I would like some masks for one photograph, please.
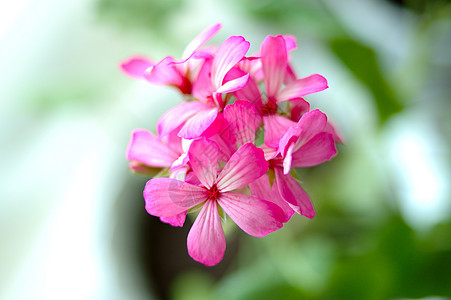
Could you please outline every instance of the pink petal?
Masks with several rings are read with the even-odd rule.
[[[222,25],[219,23],[215,23],[204,30],[189,43],[187,47],[186,47],[182,56],[183,59],[186,59],[193,55],[194,52],[196,51],[201,47],[209,40],[220,30]]]
[[[263,119],[265,131],[264,141],[266,145],[273,148],[277,148],[279,146],[279,142],[282,137],[287,131],[291,127],[295,126],[296,123],[280,115],[275,114],[273,115],[264,115]]]
[[[225,120],[222,113],[218,113],[216,120],[212,124],[202,135],[202,137],[205,137],[210,140],[217,144],[220,150],[220,160],[226,162],[237,149],[236,145],[236,141],[234,135],[229,129],[229,125]]]
[[[208,266],[211,266],[215,265],[221,261],[225,253],[226,245],[225,237],[220,218],[215,201],[207,201],[200,212],[189,232],[187,240],[187,244],[189,255],[195,260]]]
[[[155,136],[150,132],[144,129],[135,129],[133,132],[127,148],[126,155],[127,159],[131,161],[136,161],[145,165],[155,167],[168,167],[178,158],[178,154],[165,144],[160,141],[160,139]]]
[[[288,150],[289,147],[291,147],[291,154],[293,151],[296,143],[299,138],[299,136],[301,133],[301,129],[296,126],[292,126],[294,127],[290,127],[282,137],[279,142],[278,151],[282,156],[282,157],[286,157]]]
[[[228,193],[222,193],[218,199],[218,203],[236,224],[245,232],[250,235],[258,237],[262,237],[282,227],[285,216],[282,210],[276,204],[252,196],[230,192]]]
[[[218,108],[213,108],[202,110],[198,112],[186,121],[185,125],[182,128],[179,133],[179,136],[186,139],[193,139],[199,137],[212,125],[216,118],[218,114]]]
[[[247,101],[256,107],[257,111],[259,111],[260,112],[263,106],[261,95],[257,85],[253,79],[249,77],[249,80],[246,85],[242,88],[234,92],[234,96],[239,100],[243,100]]]
[[[184,77],[180,73],[177,68],[173,63],[175,58],[168,56],[163,59],[157,64],[151,68],[146,70],[144,77],[150,82],[156,84],[181,86],[184,81]]]
[[[260,125],[262,121],[261,117],[252,104],[246,101],[242,101],[238,100],[233,103],[235,104],[227,105],[224,110],[224,115],[236,140],[240,146],[244,144],[249,142],[254,144],[256,132]]]
[[[318,74],[315,74],[308,77],[303,78],[295,80],[288,84],[285,88],[280,91],[276,97],[278,102],[281,102],[296,98],[302,97],[306,95],[318,92],[324,90],[328,88],[327,81],[324,77]]]
[[[128,75],[135,78],[144,78],[144,73],[146,70],[154,65],[154,63],[150,60],[146,58],[142,57],[132,57],[132,58],[128,60],[121,63],[120,67],[123,72]]]
[[[276,167],[274,170],[276,174],[276,180],[279,192],[282,197],[297,213],[305,216],[309,218],[314,218],[315,214],[314,208],[308,195],[301,187],[298,183],[290,174],[284,176],[282,168]]]
[[[234,135],[231,131],[228,123],[224,118],[224,113],[218,113],[217,117],[207,130],[201,135],[214,142],[218,145],[220,152],[220,159],[225,162],[228,161],[231,156],[237,149],[236,144],[236,140]]]
[[[249,78],[249,74],[245,74],[245,75],[235,79],[226,82],[215,92],[218,93],[228,93],[233,92],[244,87],[247,83]]]
[[[235,144],[236,140],[233,134],[230,130],[228,122],[226,121],[224,117],[224,113],[218,113],[218,114],[215,120],[209,127],[202,135],[202,136],[207,138],[210,139],[214,139],[215,136],[218,135],[226,142],[231,144]],[[221,142],[222,143],[217,143],[220,148],[222,147],[223,143]]]
[[[285,41],[283,37],[279,35],[275,37],[269,36],[263,41],[261,48],[262,64],[262,68],[264,76],[264,81],[266,89],[267,98],[271,98],[275,97],[283,82],[285,77],[287,65],[287,51]]]
[[[203,185],[209,189],[214,185],[217,174],[218,166],[218,162],[220,153],[218,147],[215,143],[204,138],[197,140],[193,141],[188,152],[190,164],[195,174]]]
[[[195,174],[193,172],[189,172],[186,176],[185,178],[185,182],[190,183],[197,186],[202,186],[202,184]]]
[[[293,50],[297,49],[297,45],[295,37],[291,35],[284,35],[283,37],[285,41],[286,47],[287,52],[289,52]]]
[[[262,176],[268,169],[268,164],[265,160],[263,150],[256,147],[251,143],[247,143],[239,148],[232,156],[222,170],[217,179],[217,187],[221,192],[225,192],[233,190],[248,184],[249,183]]]
[[[234,91],[234,96],[239,100],[244,100],[249,102],[256,107],[257,111],[261,112],[260,111],[262,106],[263,106],[260,92],[258,86],[253,78],[249,77],[249,78],[245,85],[238,89]],[[247,74],[239,68],[232,68],[227,74],[224,80],[226,81],[240,77]]]
[[[269,161],[270,160],[275,158],[278,154],[279,153],[276,148],[272,148],[267,146],[268,145],[263,144],[258,147],[264,151],[265,160]]]
[[[146,209],[149,214],[160,217],[171,217],[186,211],[208,199],[208,191],[204,188],[185,182],[169,178],[156,178],[148,181],[143,192],[146,204]]]
[[[317,134],[324,131],[326,127],[327,123],[327,116],[319,110],[317,109],[312,111],[305,113],[301,118],[296,126],[300,131],[299,140],[298,138],[297,145],[302,145],[312,138]]]
[[[214,54],[216,51],[216,47],[203,47],[202,50],[199,50],[192,54],[191,58],[198,60],[210,59],[214,58]]]
[[[215,142],[218,146],[220,150],[220,160],[224,161],[224,162],[228,161],[233,154],[237,149],[236,144],[236,142],[230,143],[229,140],[225,138],[222,132],[209,138],[210,140]]]
[[[178,227],[183,227],[186,217],[186,212],[183,212],[174,216],[168,217],[161,217],[160,219],[162,222],[167,223],[173,226]]]
[[[188,182],[188,180],[186,180],[187,176],[187,172],[191,170],[190,169],[188,166],[183,166],[185,167],[179,166],[181,167],[178,167],[174,170],[173,171],[171,166],[169,177],[170,178],[182,181],[184,181]],[[190,183],[192,183],[191,181]]]
[[[183,139],[178,136],[178,133],[182,127],[182,125],[180,125],[180,126],[169,132],[161,136],[160,137],[161,141],[170,147],[175,153],[179,154],[185,152],[182,147],[183,143]]]
[[[190,102],[182,102],[176,106],[170,109],[163,114],[158,121],[157,126],[157,131],[159,136],[164,136],[168,134],[173,131],[186,121],[190,117],[203,110],[210,108],[209,106],[202,102],[198,101],[192,101]]]
[[[283,210],[285,217],[283,221],[285,223],[289,220],[294,213],[294,211],[282,197],[281,197],[277,187],[274,183],[272,189],[269,183],[269,179],[267,173],[262,176],[251,183],[249,185],[252,195],[256,197],[273,203],[280,207]]]
[[[294,70],[290,64],[288,62],[287,67],[286,74],[284,80],[284,84],[286,84],[286,85],[292,82],[297,79],[297,75],[296,75]]]
[[[307,113],[310,109],[310,104],[302,98],[296,98],[290,100],[291,108],[291,120],[298,122],[302,116],[303,114]]]
[[[250,77],[259,82],[262,78],[261,71],[261,62],[260,57],[243,57],[243,58],[237,65],[239,69],[240,69],[245,73],[251,74],[250,75]]]
[[[208,101],[210,96],[210,102],[212,93],[211,88],[211,78],[210,76],[212,63],[212,59],[207,59],[203,64],[196,79],[195,79],[193,84],[192,91],[193,97],[200,100],[204,102]]]
[[[180,168],[185,167],[189,160],[188,153],[183,153],[174,161],[169,170],[171,172],[173,172]]]
[[[222,94],[233,92],[240,89],[245,86],[249,78],[249,74],[245,74],[244,76],[225,82],[216,92],[213,92],[213,97],[218,107],[223,108],[225,104],[222,99]]]
[[[300,147],[312,138],[319,133],[324,131],[327,123],[327,118],[325,114],[318,110],[314,110],[304,114],[301,118],[296,125],[288,129],[284,135],[280,140],[279,145],[279,151],[284,157],[287,151],[287,147],[291,145],[291,143],[295,143],[296,145],[292,152],[297,151]]]
[[[291,169],[293,157],[292,156],[293,151],[295,144],[293,143],[288,147],[285,156],[284,154],[283,166],[283,170],[285,175],[289,173]]]
[[[325,132],[321,132],[315,136],[302,146],[293,154],[292,165],[295,167],[308,167],[317,165],[329,160],[336,155],[337,151],[336,150],[334,141],[333,136],[329,133]]]
[[[222,43],[219,47],[213,60],[212,64],[211,75],[212,85],[215,90],[219,89],[222,85],[223,80],[228,71],[235,66],[244,56],[250,47],[250,43],[246,41],[243,37],[239,36],[231,36]]]

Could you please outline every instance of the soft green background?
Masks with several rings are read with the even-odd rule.
[[[0,299],[432,299],[451,298],[451,203],[450,199],[451,83],[451,5],[446,1],[320,0],[233,0],[228,2],[216,0],[97,0],[23,0],[0,4],[0,237]],[[212,42],[218,44],[230,35],[243,35],[251,44],[251,52],[256,51],[267,34],[293,34],[298,40],[298,49],[292,53],[292,62],[300,77],[318,73],[328,78],[330,89],[306,98],[314,108],[321,108],[342,132],[346,144],[338,146],[339,156],[323,165],[298,171],[305,189],[311,195],[317,214],[313,221],[296,215],[280,230],[264,238],[253,238],[227,223],[227,251],[223,262],[212,269],[193,262],[186,253],[186,238],[189,222],[182,228],[173,228],[146,214],[141,193],[147,179],[129,172],[124,154],[131,130],[139,127],[153,130],[159,115],[182,100],[177,91],[130,79],[119,71],[118,63],[136,53],[159,59],[167,55],[180,56],[186,44],[205,27],[217,21],[223,22],[223,28]]]

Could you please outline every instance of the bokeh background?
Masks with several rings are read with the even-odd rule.
[[[0,299],[420,299],[451,299],[451,181],[450,160],[451,126],[451,6],[448,1],[407,0],[276,0],[165,0],[19,0],[0,3]],[[280,230],[264,238],[254,238],[229,224],[225,259],[215,267],[206,267],[193,261],[187,254],[186,237],[191,221],[182,228],[174,228],[145,213],[142,191],[147,178],[130,172],[124,153],[132,129],[140,127],[153,130],[159,116],[182,99],[176,91],[128,78],[119,71],[118,64],[132,55],[139,54],[159,59],[167,55],[180,56],[186,44],[204,28],[219,20],[224,27],[212,42],[218,44],[231,35],[243,35],[251,44],[251,52],[256,51],[267,34],[293,34],[298,40],[298,49],[291,54],[298,77],[318,73],[328,78],[330,89],[306,98],[316,108],[323,110],[342,132],[345,140],[336,158],[321,166],[298,170],[318,213],[312,221],[297,215]]]

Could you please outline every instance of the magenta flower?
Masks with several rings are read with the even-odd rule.
[[[280,103],[287,101],[295,108],[293,114],[298,115],[309,110],[309,104],[302,97],[312,93],[318,92],[327,88],[327,81],[323,76],[316,74],[300,79],[295,79],[294,74],[288,63],[288,51],[294,49],[296,45],[293,37],[284,37],[279,35],[275,37],[269,36],[264,40],[261,46],[261,69],[266,92],[266,96],[264,100],[256,82],[253,78],[249,79],[247,85],[234,93],[239,100],[245,100],[251,102],[259,111],[263,118],[265,133],[264,141],[267,146],[276,148],[281,137],[289,128],[295,125],[293,121],[283,116],[278,114],[278,108]]]
[[[246,101],[237,100],[233,104],[227,105],[224,111],[224,116],[228,124],[227,131],[221,131],[222,135],[226,134],[234,137],[236,141],[240,146],[250,142],[250,143],[254,144],[257,131],[261,124],[261,116],[252,104]]]
[[[129,167],[133,170],[138,173],[148,174],[150,170],[157,168],[168,168],[170,172],[169,177],[184,180],[187,172],[191,169],[189,168],[187,152],[191,141],[185,140],[177,136],[178,130],[176,129],[163,136],[156,136],[150,131],[143,129],[135,129],[132,133],[126,152],[126,157],[130,162]]]
[[[155,216],[164,217],[172,217],[183,213],[196,206],[201,205],[202,207],[188,235],[187,245],[190,256],[195,260],[209,266],[215,265],[222,260],[226,248],[224,233],[221,223],[220,209],[224,211],[242,230],[253,236],[261,237],[282,227],[285,216],[282,210],[275,204],[256,197],[232,192],[232,191],[247,185],[262,176],[268,170],[268,164],[265,160],[262,150],[249,143],[244,145],[237,150],[223,168],[218,173],[219,150],[216,143],[203,139],[192,142],[189,152],[190,163],[194,174],[200,181],[200,185],[184,182],[169,178],[159,178],[149,180],[144,190],[144,196],[148,213]]]
[[[197,80],[194,84],[193,91],[193,96],[207,103],[212,102],[219,108],[224,108],[225,104],[222,98],[222,94],[233,92],[245,86],[248,80],[249,74],[244,74],[241,76],[232,80],[225,80],[227,73],[239,63],[244,57],[250,47],[250,43],[241,36],[232,36],[227,39],[219,46],[213,60],[207,60],[200,71]]]
[[[279,152],[283,158],[283,164],[284,174],[288,174],[292,167],[308,167],[317,165],[329,160],[336,155],[336,150],[333,135],[328,132],[328,124],[326,115],[318,110],[313,110],[303,115],[295,126],[291,127],[284,135],[279,142]]]
[[[278,149],[269,161],[270,167],[275,173],[278,190],[281,196],[290,206],[296,212],[309,218],[313,218],[315,214],[314,208],[308,195],[294,178],[289,174],[291,167],[308,167],[317,165],[329,160],[337,154],[332,134],[327,131],[327,119],[326,115],[318,110],[313,110],[303,115],[297,124],[289,129],[280,140]]]
[[[178,159],[183,152],[181,141],[181,139],[175,135],[167,135],[165,139],[156,136],[148,130],[142,129],[135,129],[132,133],[126,152],[126,157],[130,162],[130,167],[134,169],[139,166],[158,167],[164,168],[165,167],[171,167],[174,162]]]
[[[128,75],[135,78],[145,79],[150,82],[156,84],[173,86],[177,88],[184,94],[191,94],[192,81],[197,75],[196,71],[201,65],[206,57],[213,57],[210,49],[200,50],[204,44],[214,36],[221,29],[221,24],[216,23],[206,29],[190,42],[183,53],[181,60],[177,61],[173,57],[168,56],[156,63],[151,60],[141,56],[133,57],[121,64],[122,71]]]
[[[291,217],[295,212],[288,203],[288,202],[283,199],[278,190],[278,186],[274,184],[271,187],[268,175],[264,173],[264,175],[251,183],[249,185],[251,192],[251,194],[259,198],[272,202],[278,206],[283,210],[285,217],[283,221],[284,223],[288,222]]]
[[[224,80],[225,76],[245,55],[249,47],[249,43],[243,37],[237,36],[232,36],[225,40],[219,47],[213,59],[207,59],[203,65],[195,82],[193,88],[193,96],[200,101],[183,102],[169,110],[160,118],[158,128],[161,124],[165,124],[164,127],[173,129],[184,123],[178,135],[187,139],[192,139],[200,137],[213,123],[226,104],[222,99],[223,94],[230,93],[243,87],[247,82],[249,75],[247,74],[229,81]]]

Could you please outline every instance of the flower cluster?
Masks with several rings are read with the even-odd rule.
[[[226,246],[222,222],[228,216],[245,232],[252,236],[261,237],[281,228],[295,213],[311,218],[316,214],[309,197],[299,184],[292,169],[317,165],[330,159],[336,155],[335,143],[341,141],[324,113],[318,110],[310,110],[310,105],[302,97],[328,88],[326,79],[318,74],[298,79],[289,61],[289,52],[296,48],[296,42],[293,36],[268,36],[263,42],[258,53],[246,57],[250,43],[240,36],[231,36],[217,47],[204,45],[221,29],[221,24],[214,24],[198,35],[187,47],[179,60],[169,56],[157,62],[141,57],[133,57],[121,64],[121,68],[127,75],[153,83],[178,89],[184,96],[185,100],[162,115],[157,124],[156,135],[144,129],[136,129],[132,134],[126,153],[132,170],[145,173],[149,168],[162,168],[161,176],[148,181],[144,190],[145,205],[147,212],[174,226],[183,226],[187,213],[195,211],[198,215],[188,235],[187,242],[188,252],[193,259],[211,267],[222,260]]]

